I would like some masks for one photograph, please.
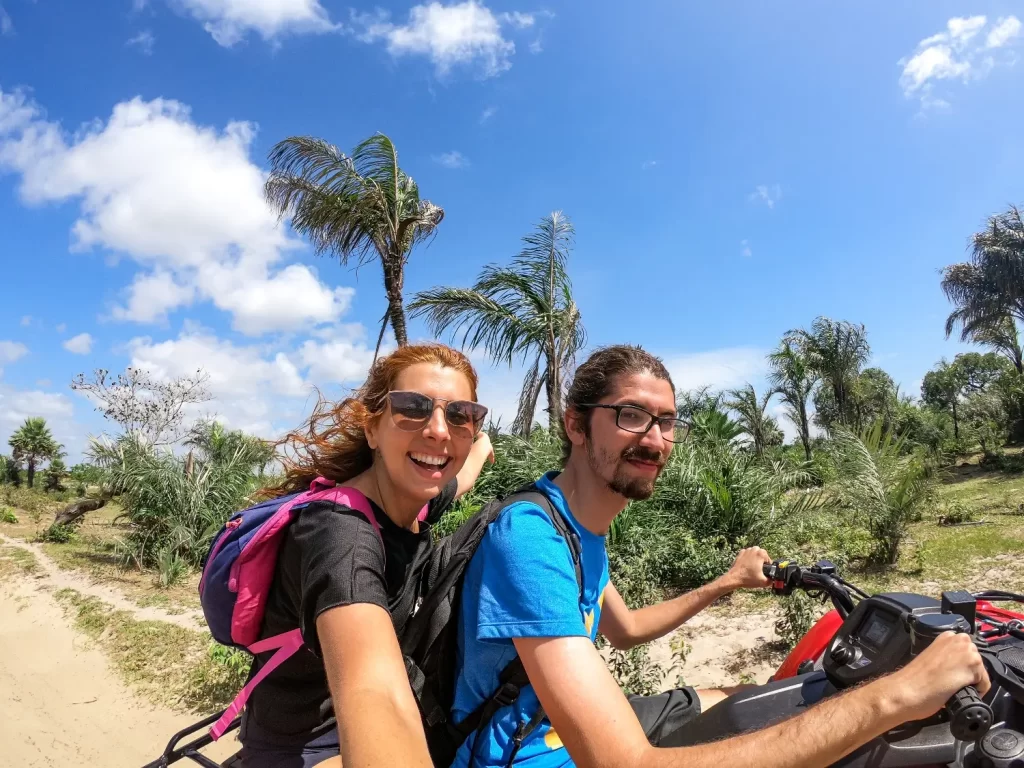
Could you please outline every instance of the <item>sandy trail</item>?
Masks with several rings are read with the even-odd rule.
[[[47,587],[49,576],[17,578],[0,588],[0,746],[0,765],[24,768],[78,766],[110,768],[138,768],[156,758],[174,732],[195,722],[198,717],[157,708],[131,693],[111,668],[104,654],[82,635],[73,630]],[[232,734],[206,751],[212,759],[223,759],[239,748]],[[82,590],[81,579],[73,586]],[[179,766],[196,765],[182,761]]]
[[[0,534],[0,544],[16,547],[32,554],[39,565],[44,571],[47,585],[54,590],[70,588],[87,597],[96,597],[116,610],[129,611],[138,621],[163,621],[191,630],[204,630],[206,626],[202,613],[195,610],[186,610],[180,613],[171,613],[156,607],[141,607],[128,599],[118,590],[102,584],[96,583],[80,572],[60,569],[39,545]]]

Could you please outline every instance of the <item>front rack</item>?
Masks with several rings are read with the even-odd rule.
[[[142,768],[164,768],[184,758],[188,758],[204,768],[230,768],[232,761],[220,765],[198,751],[214,741],[208,731],[197,738],[179,746],[179,742],[203,729],[207,729],[220,719],[223,712],[218,712],[180,731],[172,736],[163,754],[155,760],[147,764]],[[225,734],[239,728],[241,717],[237,717],[227,728]]]

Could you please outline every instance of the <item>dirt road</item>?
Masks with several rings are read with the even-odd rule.
[[[64,767],[137,768],[156,758],[171,735],[197,718],[153,706],[131,693],[120,681],[101,651],[71,627],[43,581],[24,576],[0,587],[0,765],[21,768]],[[213,759],[222,759],[238,748],[233,736],[208,751]]]

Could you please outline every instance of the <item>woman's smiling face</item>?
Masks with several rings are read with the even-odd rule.
[[[380,417],[365,430],[371,448],[377,451],[378,460],[382,460],[395,492],[425,502],[439,494],[444,486],[461,470],[469,454],[474,438],[473,430],[453,429],[446,423],[444,409],[450,401],[473,401],[472,384],[462,372],[433,363],[417,363],[403,370],[395,380],[392,392],[417,392],[436,401],[427,423],[415,431],[406,431],[397,425],[389,401]]]

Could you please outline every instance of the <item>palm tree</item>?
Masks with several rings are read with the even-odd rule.
[[[942,290],[955,308],[947,318],[945,335],[950,336],[956,327],[961,326],[961,341],[973,341],[990,346],[1007,356],[1020,372],[1024,371],[1014,320],[1024,321],[1024,216],[1019,208],[1011,206],[1006,212],[990,217],[986,228],[972,237],[971,258],[969,262],[950,265],[943,270]]]
[[[392,325],[397,343],[401,346],[407,345],[406,321],[403,306],[404,268],[414,246],[430,238],[443,218],[443,209],[420,197],[419,185],[399,167],[396,147],[387,136],[379,133],[360,143],[348,157],[332,144],[316,137],[290,137],[276,144],[270,152],[271,171],[265,186],[266,199],[281,217],[290,215],[293,229],[310,240],[316,253],[334,255],[343,266],[352,258],[357,259],[357,268],[376,258],[381,263],[388,306],[382,321],[376,349],[378,353],[388,323]]]
[[[774,394],[774,390],[769,390],[759,399],[752,384],[746,384],[743,388],[729,391],[729,398],[725,404],[739,415],[738,423],[744,432],[751,438],[755,453],[759,457],[763,457],[765,447],[771,436],[778,429],[773,420],[766,413],[767,407]]]
[[[768,358],[771,370],[767,378],[775,393],[779,394],[786,407],[786,416],[797,426],[805,453],[806,461],[810,462],[812,458],[810,439],[810,422],[807,411],[807,401],[819,377],[811,370],[808,360],[798,351],[790,340],[783,339],[778,349],[771,353]]]
[[[530,433],[541,387],[546,389],[550,425],[561,422],[563,382],[586,338],[579,311],[572,297],[572,287],[566,266],[574,235],[572,224],[562,212],[556,211],[540,221],[533,232],[523,238],[524,247],[508,267],[486,266],[471,289],[439,287],[418,294],[409,307],[413,316],[425,315],[431,333],[438,336],[450,331],[453,339],[462,331],[461,345],[473,349],[483,346],[496,361],[511,363],[516,358],[534,358],[523,383],[517,415],[512,426],[513,433],[522,436]]]
[[[844,425],[852,422],[852,401],[856,379],[870,355],[870,347],[867,341],[865,326],[843,321],[835,321],[826,317],[817,317],[813,323],[810,331],[803,329],[790,330],[784,337],[806,359],[808,367],[815,373],[831,388],[840,420]]]
[[[33,487],[36,468],[39,462],[58,457],[61,451],[61,446],[55,441],[43,417],[31,417],[26,419],[22,426],[9,438],[9,444],[13,450],[13,458],[16,462],[25,461],[27,466],[27,479],[29,488]]]

